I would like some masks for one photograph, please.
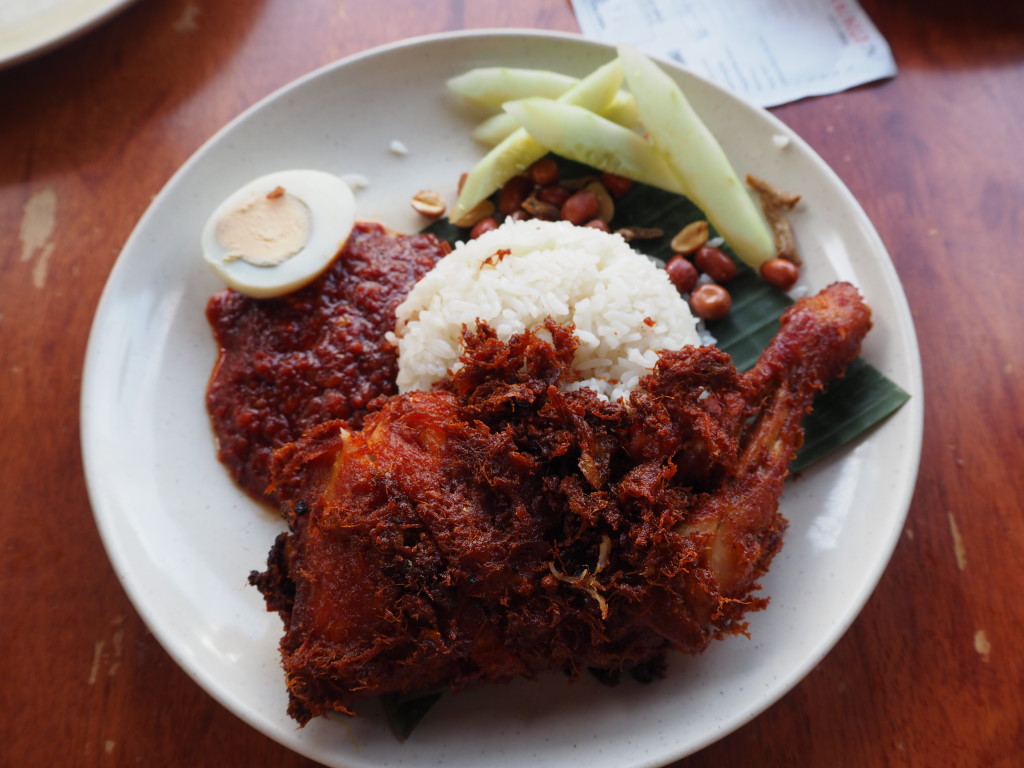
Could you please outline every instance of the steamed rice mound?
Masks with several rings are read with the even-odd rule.
[[[573,364],[582,377],[569,388],[589,387],[613,401],[628,393],[653,367],[661,350],[701,344],[694,317],[663,269],[631,248],[620,236],[564,222],[528,221],[508,222],[474,240],[459,244],[418,282],[398,309],[395,332],[388,337],[399,349],[399,391],[425,390],[459,366],[461,327],[475,328],[478,320],[488,323],[502,341],[529,328],[541,328],[545,319],[574,324],[579,347]]]

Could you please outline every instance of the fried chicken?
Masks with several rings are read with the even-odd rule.
[[[556,670],[574,678],[589,668],[612,680],[625,671],[647,679],[664,667],[666,651],[701,652],[713,638],[746,630],[743,616],[768,602],[753,593],[779,546],[785,523],[777,508],[788,466],[802,440],[801,422],[816,394],[854,359],[870,326],[870,312],[851,285],[837,284],[787,310],[778,333],[752,370],[741,375],[724,353],[710,346],[668,351],[626,402],[609,403],[586,388],[568,392],[576,343],[570,328],[548,323],[544,332],[527,332],[503,343],[488,326],[463,331],[464,366],[432,390],[393,397],[356,432],[342,422],[327,422],[275,453],[275,488],[290,529],[274,545],[266,571],[250,576],[286,624],[280,648],[290,697],[289,712],[299,723],[332,711],[350,713],[361,698],[380,694],[463,688]]]

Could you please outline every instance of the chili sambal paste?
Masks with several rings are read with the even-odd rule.
[[[431,235],[398,235],[377,224],[357,223],[342,251],[325,273],[301,290],[277,299],[252,299],[230,289],[217,293],[207,304],[207,317],[219,347],[219,357],[208,386],[207,405],[218,444],[218,456],[238,483],[255,498],[276,502],[268,488],[273,450],[302,436],[308,429],[330,419],[343,419],[358,430],[375,397],[396,393],[397,353],[384,337],[394,326],[396,309],[412,287],[451,247]]]

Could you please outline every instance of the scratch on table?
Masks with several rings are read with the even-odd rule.
[[[109,739],[104,742],[104,750],[105,754],[112,754],[114,750],[115,746],[115,741]]]
[[[93,659],[88,679],[88,684],[93,686],[96,682],[105,644],[105,640],[99,640],[94,645],[94,650]]]
[[[172,27],[175,32],[184,33],[194,31],[198,26],[198,20],[201,10],[197,4],[193,2],[189,2],[184,7],[182,13]]]
[[[991,645],[987,637],[986,632],[982,629],[975,631],[974,640],[974,647],[976,651],[981,657],[983,661],[988,662],[990,659],[991,649]]]
[[[108,676],[114,676],[118,671],[121,665],[123,640],[124,634],[124,630],[118,630],[112,635],[113,656],[108,671]]]
[[[947,513],[951,533],[953,540],[954,554],[958,569],[962,571],[966,569],[967,563],[966,552],[963,539],[960,533],[952,512]]]
[[[110,649],[108,654],[108,643],[106,639],[102,639],[95,642],[92,662],[89,673],[88,680],[88,685],[95,685],[100,675],[100,671],[104,661],[108,661],[106,673],[109,678],[117,674],[122,663],[124,638],[124,631],[121,627],[124,620],[124,616],[117,616],[110,623],[117,628],[113,633],[110,639]]]
[[[52,238],[56,229],[57,199],[56,192],[49,186],[37,192],[33,193],[25,203],[19,234],[22,248],[20,259],[22,263],[35,259],[32,274],[33,285],[37,288],[42,288],[45,284],[47,270],[50,258],[56,246]]]

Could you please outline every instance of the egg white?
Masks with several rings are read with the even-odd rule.
[[[284,295],[300,288],[312,281],[328,267],[347,240],[355,221],[355,202],[351,188],[341,179],[324,171],[298,169],[275,172],[248,182],[233,193],[214,210],[203,229],[201,243],[204,259],[225,283],[241,293],[256,298],[268,298]],[[218,222],[254,197],[271,193],[280,186],[284,193],[304,206],[308,215],[308,235],[303,246],[293,255],[278,264],[267,266],[255,265],[233,255],[218,239]]]

